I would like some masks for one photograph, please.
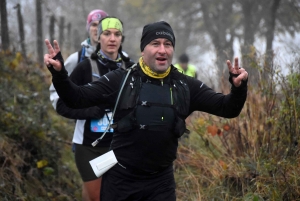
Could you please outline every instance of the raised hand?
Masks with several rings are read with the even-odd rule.
[[[60,71],[62,67],[62,66],[59,60],[53,60],[54,57],[60,52],[60,48],[58,43],[55,39],[53,42],[54,46],[54,49],[48,39],[45,39],[45,43],[47,47],[48,51],[48,54],[45,54],[44,57],[44,62],[47,66],[48,68],[51,64],[56,71]]]
[[[232,80],[234,85],[237,87],[239,87],[241,84],[242,80],[246,80],[248,79],[248,75],[247,70],[246,72],[244,68],[239,67],[238,59],[237,56],[234,60],[234,65],[233,67],[231,63],[228,59],[227,61],[227,65],[230,73],[231,73],[235,75],[238,75],[236,76],[232,76]]]

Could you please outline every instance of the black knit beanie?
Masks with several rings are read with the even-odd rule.
[[[171,41],[171,42],[174,48],[175,46],[175,36],[171,27],[168,23],[163,21],[158,21],[160,22],[157,22],[145,25],[143,29],[140,46],[141,51],[143,51],[146,45],[150,43],[153,40],[159,38],[165,38]]]

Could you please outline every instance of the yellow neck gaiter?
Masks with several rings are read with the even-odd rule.
[[[150,77],[158,79],[160,79],[164,78],[170,73],[171,67],[169,66],[165,73],[161,73],[161,74],[154,72],[150,69],[150,67],[145,64],[142,57],[140,57],[139,61],[139,65],[140,65],[143,72]]]

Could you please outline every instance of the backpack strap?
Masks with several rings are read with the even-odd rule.
[[[91,74],[92,78],[92,81],[95,81],[99,79],[100,77],[100,75],[99,70],[97,65],[96,60],[94,60],[89,57],[88,58],[90,62],[92,71],[92,76]]]
[[[112,113],[112,115],[108,125],[104,133],[92,143],[93,148],[94,147],[98,144],[99,140],[101,140],[105,135],[110,128],[112,121],[113,120],[116,109],[121,95],[125,84],[128,77],[130,73],[136,66],[136,64],[133,65],[129,68],[127,69],[127,73],[122,83],[122,85],[119,91],[119,93],[115,104],[114,109]]]
[[[79,56],[78,60],[78,63],[85,59],[85,46],[82,46],[81,50],[78,52],[78,58]]]

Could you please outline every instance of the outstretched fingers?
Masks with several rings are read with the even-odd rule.
[[[51,44],[49,40],[47,39],[45,39],[45,43],[47,47],[48,51],[48,54],[45,54],[44,57],[44,62],[49,68],[52,65],[55,70],[60,71],[62,67],[62,66],[59,60],[53,60],[54,57],[60,52],[60,48],[58,43],[55,39],[53,42],[53,46]],[[54,46],[54,48],[52,47]]]
[[[53,42],[54,46],[54,50],[56,54],[60,52],[60,48],[58,43],[55,39]]]
[[[232,62],[231,64],[230,60],[225,61],[227,62],[228,69],[230,73],[236,74],[240,74],[240,70],[238,58],[237,56],[234,60],[234,66],[232,66]]]
[[[55,55],[56,57],[56,54],[60,52],[60,48],[58,43],[55,39],[53,42],[53,46],[51,44],[49,40],[47,39],[45,39],[45,43],[47,47],[48,51],[48,54],[53,58]],[[52,47],[54,46],[54,48]]]
[[[235,57],[234,62],[234,68],[237,72],[239,69],[239,64],[238,57]]]
[[[229,72],[233,71],[232,70],[232,65],[230,61],[231,60],[227,60],[226,62],[228,67]]]
[[[237,87],[241,85],[242,80],[246,80],[248,76],[248,74],[245,70],[245,69],[240,67],[238,57],[235,57],[234,60],[234,66],[232,66],[232,62],[231,64],[230,60],[227,60],[227,64],[229,72],[234,75],[232,77],[233,84]]]
[[[55,52],[49,40],[47,39],[45,39],[45,43],[48,50],[48,54],[53,57],[55,56]]]

